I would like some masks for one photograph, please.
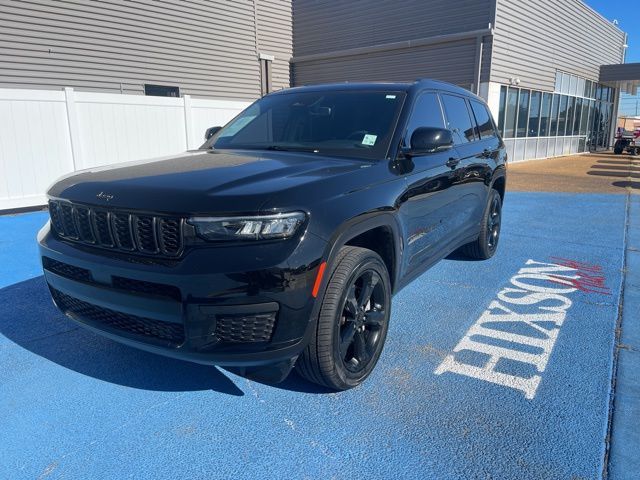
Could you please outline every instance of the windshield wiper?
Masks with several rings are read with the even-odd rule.
[[[309,147],[286,146],[278,145],[271,145],[264,147],[266,150],[277,151],[294,151],[314,153],[319,153],[319,150],[315,148]]]

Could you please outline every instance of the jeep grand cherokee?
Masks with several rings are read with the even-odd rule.
[[[472,258],[487,259],[495,253],[500,233],[501,208],[505,190],[505,149],[485,102],[462,88],[435,81],[409,83],[338,84],[287,89],[261,98],[222,128],[207,129],[207,140],[199,149],[169,158],[91,169],[62,178],[48,190],[50,219],[38,236],[45,276],[56,306],[75,321],[114,340],[149,351],[191,361],[225,366],[249,377],[282,381],[294,366],[306,379],[339,391],[358,385],[371,373],[382,351],[390,318],[392,296],[440,259],[459,249]]]

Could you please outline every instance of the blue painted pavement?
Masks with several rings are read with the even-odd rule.
[[[345,393],[328,393],[293,376],[277,387],[252,382],[219,369],[167,359],[119,345],[76,326],[54,310],[40,274],[33,238],[45,215],[40,213],[0,218],[0,478],[365,478],[599,478],[603,472],[617,311],[622,279],[625,195],[508,193],[499,254],[487,262],[466,261],[455,256],[438,264],[395,297],[388,342],[376,370],[363,386]]]

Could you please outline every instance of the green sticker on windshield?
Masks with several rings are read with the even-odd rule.
[[[377,135],[365,134],[363,139],[362,142],[363,145],[372,146],[375,144],[377,137]]]

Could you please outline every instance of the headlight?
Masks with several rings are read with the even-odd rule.
[[[302,212],[291,212],[272,215],[234,217],[192,217],[187,222],[195,227],[197,234],[204,239],[213,241],[236,240],[262,240],[287,238],[291,237],[304,222],[306,215]]]

